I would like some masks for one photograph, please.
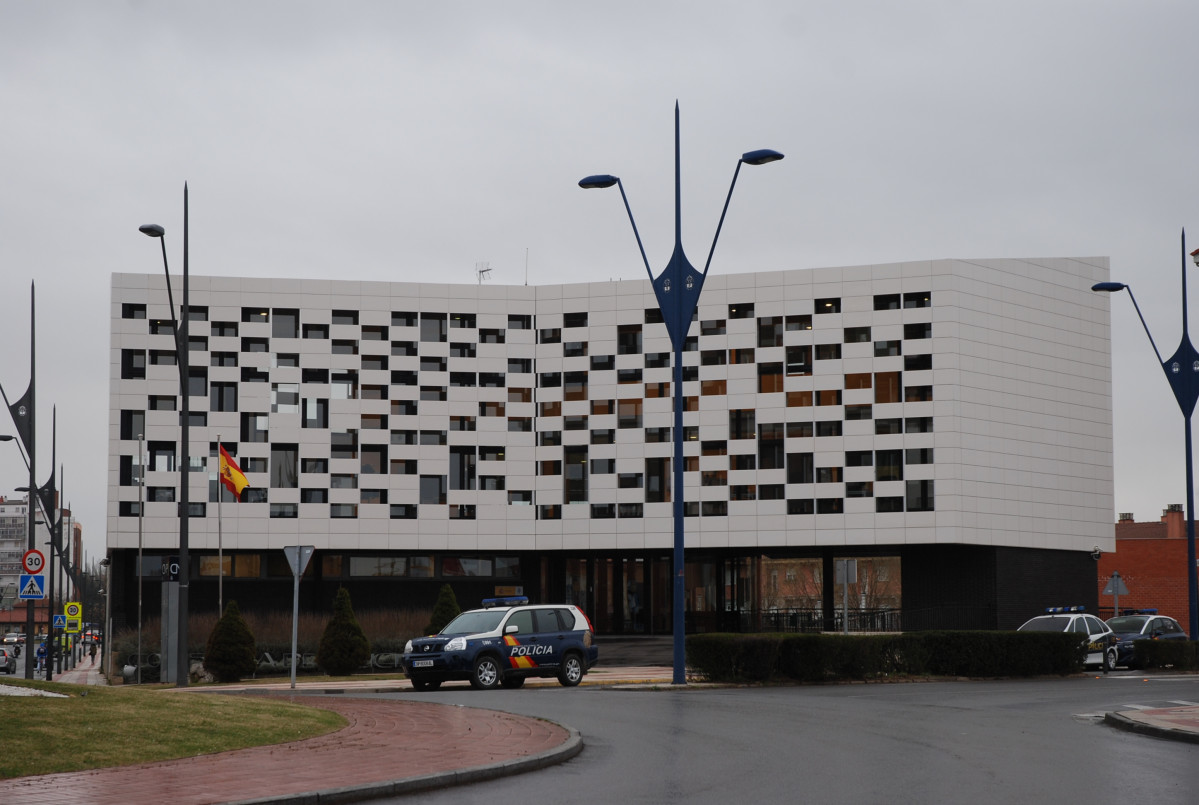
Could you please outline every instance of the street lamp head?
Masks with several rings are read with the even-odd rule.
[[[785,156],[781,153],[770,149],[761,149],[745,153],[741,157],[742,162],[752,165],[761,165],[776,161],[782,160]]]
[[[1091,290],[1095,292],[1119,292],[1129,287],[1125,284],[1117,282],[1102,282],[1096,284],[1091,287]]]
[[[620,181],[618,177],[610,175],[592,175],[584,178],[578,182],[580,187],[586,189],[607,188],[617,184]]]
[[[139,227],[139,231],[148,236],[156,238],[163,238],[166,232],[162,226],[154,224],[147,224]]]
[[[12,441],[14,438],[14,436],[7,434],[0,434],[0,441]]]

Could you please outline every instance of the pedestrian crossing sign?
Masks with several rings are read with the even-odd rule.
[[[62,629],[66,627],[66,615],[57,614],[53,616],[53,629]]]
[[[41,600],[45,599],[45,576],[42,574],[20,574],[19,600]]]

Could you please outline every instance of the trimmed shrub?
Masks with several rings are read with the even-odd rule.
[[[998,677],[1003,676],[1065,675],[1082,670],[1086,650],[1075,634],[958,631],[881,635],[779,634],[759,635],[694,635],[687,638],[687,655],[690,666],[713,681],[732,682],[755,682],[778,678],[812,682],[918,675]],[[1178,655],[1170,663],[1182,668],[1186,647],[1173,649]]]
[[[1133,665],[1138,668],[1151,669],[1171,668],[1175,670],[1191,670],[1199,668],[1199,642],[1179,640],[1153,640],[1147,639],[1134,641]]]
[[[338,590],[334,603],[334,613],[321,638],[316,657],[317,665],[330,675],[346,675],[352,673],[370,660],[370,645],[361,627],[355,619],[348,590],[343,587]]]
[[[455,618],[461,613],[456,597],[451,586],[447,583],[441,586],[430,621],[425,629],[425,634],[430,635],[438,633]]]
[[[203,664],[204,669],[219,682],[235,682],[254,673],[257,667],[255,640],[235,601],[231,600],[226,606],[225,611],[210,633],[207,641]]]

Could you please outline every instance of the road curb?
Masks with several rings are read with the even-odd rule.
[[[1182,729],[1154,724],[1131,718],[1120,712],[1107,712],[1104,717],[1104,723],[1117,729],[1164,739],[1199,744],[1199,733]]]
[[[519,774],[544,768],[564,762],[578,755],[585,747],[579,731],[566,725],[559,725],[568,731],[568,739],[558,746],[535,755],[467,768],[409,778],[286,795],[231,802],[226,805],[328,805],[407,795],[485,781]]]

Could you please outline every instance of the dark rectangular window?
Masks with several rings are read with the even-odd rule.
[[[241,321],[244,323],[256,323],[265,324],[269,322],[270,317],[269,310],[264,308],[249,308],[243,307],[241,310]]]
[[[642,325],[635,324],[633,325],[619,325],[617,329],[617,354],[642,354]]]
[[[905,419],[905,429],[907,433],[920,433],[933,432],[933,417],[910,417]]]
[[[121,349],[121,379],[146,379],[146,349]]]
[[[787,483],[794,484],[809,484],[815,482],[814,459],[814,453],[789,453],[787,457]]]
[[[447,476],[433,475],[420,475],[419,502],[423,504],[444,505],[446,501],[447,487]]]
[[[874,296],[874,311],[892,310],[896,310],[900,309],[900,294],[883,294]]]
[[[449,461],[449,489],[454,490],[474,490],[476,485],[476,448],[472,446],[451,446]]]
[[[358,311],[352,310],[333,310],[331,316],[331,321],[333,325],[358,325],[359,321],[359,315]]]
[[[906,484],[906,508],[908,512],[934,511],[934,480],[908,480]]]
[[[298,444],[273,444],[271,448],[270,483],[271,488],[297,488],[299,471]]]
[[[563,451],[564,490],[563,503],[587,502],[589,498],[588,447],[584,445],[567,445]]]
[[[728,319],[742,319],[754,317],[754,303],[735,303],[728,306]]]
[[[758,467],[764,470],[785,468],[784,438],[784,425],[780,423],[758,425]]]
[[[875,435],[899,434],[903,432],[903,420],[899,418],[875,419]]]
[[[879,482],[903,480],[903,450],[876,450],[875,455],[875,480]]]
[[[851,327],[844,329],[844,343],[867,343],[871,341],[871,327]]]
[[[137,410],[122,410],[120,413],[120,439],[125,440],[130,440],[137,439],[145,434],[145,415],[143,411]]]
[[[299,321],[299,311],[295,309],[286,309],[274,308],[272,322],[272,337],[279,338],[298,338],[300,334]]]
[[[217,412],[236,412],[238,399],[237,392],[237,383],[213,382],[210,387],[210,411]]]
[[[417,325],[417,316],[415,312],[407,311],[400,311],[391,313],[391,326],[414,327]]]
[[[783,345],[784,322],[782,315],[772,317],[762,317],[757,320],[758,337],[757,346],[763,348],[779,346]]]
[[[841,313],[841,298],[823,298],[814,300],[814,313],[819,314]]]
[[[556,344],[561,343],[561,328],[546,328],[538,331],[538,343],[543,344]]]
[[[211,323],[210,332],[211,336],[218,337],[237,337],[239,324],[237,322],[215,321]]]
[[[922,308],[931,306],[931,292],[927,291],[918,291],[916,292],[908,292],[903,294],[903,308]]]
[[[304,339],[320,339],[324,340],[329,338],[329,325],[325,324],[304,324],[302,327],[302,334]]]
[[[755,409],[730,409],[728,414],[729,424],[729,439],[753,439],[756,434]]]
[[[420,341],[425,342],[443,342],[447,341],[448,328],[446,314],[420,313]]]
[[[904,358],[904,367],[905,371],[932,370],[932,354],[917,354],[915,355],[906,355]]]
[[[904,325],[904,340],[908,340],[927,339],[931,338],[931,331],[932,327],[931,323],[913,323]]]

